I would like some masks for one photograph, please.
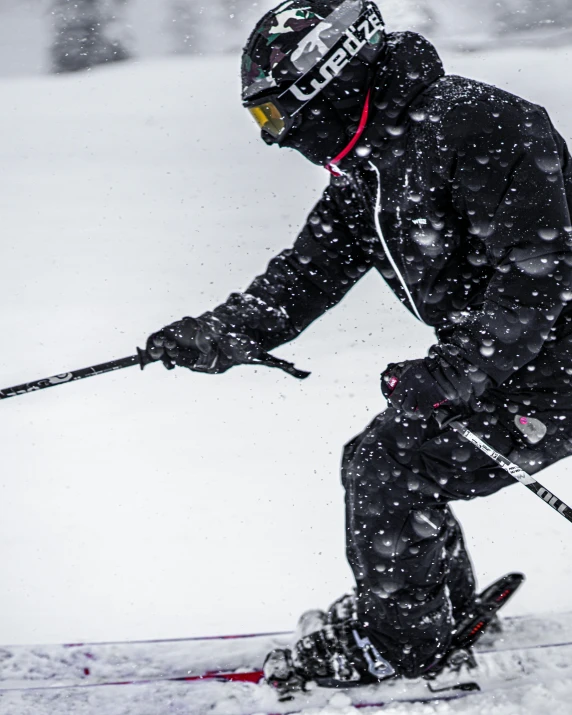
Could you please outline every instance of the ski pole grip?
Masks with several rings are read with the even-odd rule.
[[[444,429],[449,426],[451,422],[461,419],[461,415],[457,412],[451,410],[443,409],[437,409],[433,415],[438,424],[440,429]]]
[[[137,347],[137,354],[141,370],[144,370],[145,367],[150,364],[159,361],[151,357],[147,351]]]

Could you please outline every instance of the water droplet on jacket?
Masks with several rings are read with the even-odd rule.
[[[536,164],[540,170],[546,173],[550,174],[559,172],[561,168],[559,159],[557,155],[553,155],[551,156],[541,156],[535,157]]]
[[[364,157],[368,157],[371,153],[372,150],[370,146],[365,145],[361,145],[356,148],[356,152],[358,156],[364,158]]]
[[[409,115],[413,121],[418,122],[424,121],[427,117],[427,113],[419,110],[412,110],[409,114]]]
[[[543,228],[538,230],[538,235],[544,240],[550,241],[555,239],[559,234],[558,230],[554,229],[547,228]]]

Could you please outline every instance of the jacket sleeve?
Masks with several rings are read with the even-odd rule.
[[[553,128],[545,111],[530,104],[527,112],[508,103],[503,109],[493,108],[482,102],[454,110],[448,118],[448,131],[443,133],[452,143],[447,149],[453,153],[452,198],[455,209],[465,221],[467,231],[481,239],[484,255],[471,257],[476,261],[486,261],[492,273],[481,305],[469,306],[464,320],[444,336],[429,354],[437,359],[441,374],[465,402],[473,395],[479,396],[489,387],[498,386],[533,359],[541,350],[571,294],[572,224],[566,195],[565,176],[570,158],[564,143]]]
[[[332,182],[310,214],[304,227],[292,248],[284,251],[271,260],[265,273],[257,277],[244,293],[233,293],[227,301],[203,317],[220,322],[225,330],[231,329],[251,336],[267,351],[293,339],[327,310],[337,304],[367,270],[371,267],[371,256],[376,240],[359,229],[359,214],[352,189],[347,185]],[[355,221],[348,221],[340,205],[350,206],[355,213]]]

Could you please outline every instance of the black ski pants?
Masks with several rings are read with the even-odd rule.
[[[490,495],[516,481],[476,448],[450,429],[440,427],[435,418],[424,421],[410,421],[392,407],[378,416],[365,431],[346,446],[343,459],[342,478],[346,493],[347,556],[357,583],[358,616],[383,655],[404,675],[414,677],[449,647],[454,625],[474,598],[475,580],[460,526],[448,506],[451,501]],[[559,416],[547,417],[548,433],[541,444],[531,447],[514,426],[515,414],[502,409],[494,413],[475,413],[462,420],[470,429],[529,472],[535,472],[571,453],[570,420]]]

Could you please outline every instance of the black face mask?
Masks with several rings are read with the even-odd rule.
[[[340,152],[349,141],[346,122],[333,105],[325,97],[317,97],[304,108],[300,113],[298,121],[294,127],[279,144],[280,146],[295,149],[311,162],[323,166]]]
[[[347,68],[339,79],[327,87],[301,110],[293,127],[282,140],[277,141],[262,130],[262,138],[267,143],[295,149],[314,164],[324,166],[341,152],[351,140],[357,130],[370,80],[371,68],[356,60]]]

